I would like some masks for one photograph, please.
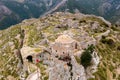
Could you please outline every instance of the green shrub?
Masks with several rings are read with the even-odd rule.
[[[90,47],[89,45],[87,49],[84,49],[86,50],[82,53],[81,58],[81,63],[84,67],[85,68],[86,68],[91,65],[91,61],[92,57],[91,55],[93,52],[95,47],[93,45],[90,45]]]

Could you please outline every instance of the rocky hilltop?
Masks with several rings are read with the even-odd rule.
[[[56,13],[48,15],[38,19],[30,19],[22,21],[22,23],[16,25],[9,28],[5,30],[1,30],[0,33],[0,80],[37,80],[35,79],[42,80],[120,80],[120,26],[114,25],[107,21],[103,18],[92,15],[86,15],[79,13],[73,14],[66,12],[65,13],[61,12],[56,12]]]

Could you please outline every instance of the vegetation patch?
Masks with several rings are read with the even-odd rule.
[[[89,45],[87,49],[84,49],[86,50],[82,53],[81,58],[81,63],[84,67],[85,68],[86,68],[91,65],[91,61],[92,57],[91,55],[93,52],[95,47],[93,45],[90,45],[90,47]]]

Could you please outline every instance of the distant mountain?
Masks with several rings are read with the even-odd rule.
[[[120,17],[120,0],[83,0],[85,1],[81,0],[68,0],[66,4],[67,5],[62,6],[59,10],[63,10],[63,12],[66,8],[69,12],[74,12],[76,9],[83,13],[88,14],[93,14],[99,16],[101,16],[110,21],[113,23],[115,23]]]
[[[11,25],[13,25],[20,22],[25,19],[32,18],[32,17],[37,18],[41,15],[45,13],[45,12],[49,10],[56,5],[56,4],[61,1],[59,1],[55,0],[57,1],[52,2],[52,0],[51,1],[50,3],[49,0],[25,0],[22,2],[19,1],[21,0],[16,1],[18,0],[8,0],[10,1],[6,0],[1,0],[0,9],[2,5],[3,6],[7,9],[8,9],[10,14],[9,14],[6,12],[8,15],[5,14],[3,15],[0,14],[0,21],[1,19],[0,24],[0,29],[4,29],[10,26]],[[1,10],[0,12],[3,13]]]
[[[41,16],[43,16],[57,11],[61,11],[66,12],[66,11],[71,12],[73,13],[77,11],[81,12],[85,14],[93,14],[99,16],[101,16],[113,23],[116,23],[116,21],[119,25],[120,21],[120,1],[118,0],[83,0],[85,1],[81,0],[0,0],[0,29],[4,29],[10,26],[18,23],[25,19],[32,18],[32,17],[37,18]]]

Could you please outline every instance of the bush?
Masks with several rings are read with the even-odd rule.
[[[117,50],[120,50],[120,46],[119,47],[118,45]]]
[[[93,45],[90,45],[90,47],[89,45],[87,49],[84,49],[86,50],[82,53],[81,58],[81,63],[84,67],[85,68],[86,68],[91,65],[91,61],[92,57],[91,55],[93,52],[95,47]]]
[[[104,36],[102,36],[101,42],[105,44],[107,41],[106,37]]]
[[[104,37],[102,37],[101,42],[105,44],[108,44],[110,46],[114,46],[115,43],[113,39],[108,39]]]
[[[112,39],[108,39],[107,42],[108,45],[114,45],[114,41]]]

